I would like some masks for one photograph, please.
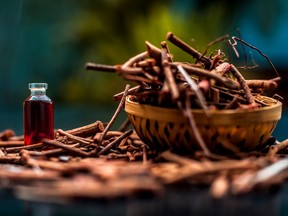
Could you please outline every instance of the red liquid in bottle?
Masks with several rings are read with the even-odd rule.
[[[47,138],[52,139],[54,138],[54,106],[52,101],[47,97],[45,93],[43,94],[33,94],[32,92],[31,96],[26,99],[23,104],[24,128],[24,141],[25,145],[35,144],[41,142],[43,138]]]

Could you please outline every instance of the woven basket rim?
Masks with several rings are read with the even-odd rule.
[[[262,122],[266,122],[277,121],[281,119],[282,107],[282,103],[275,99],[265,96],[260,96],[264,100],[274,101],[274,104],[267,106],[254,109],[250,110],[211,110],[207,111],[208,115],[201,109],[191,109],[194,118],[198,125],[241,125],[257,123]],[[132,115],[144,118],[151,119],[159,121],[172,122],[187,122],[187,119],[185,118],[180,110],[173,108],[168,108],[160,107],[144,104],[140,104],[137,102],[135,102],[130,99],[131,95],[127,95],[125,103],[125,112]]]

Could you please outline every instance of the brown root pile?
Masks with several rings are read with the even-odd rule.
[[[228,63],[223,52],[219,50],[208,57],[191,47],[171,33],[167,33],[167,39],[195,59],[196,63],[175,62],[166,42],[162,42],[159,48],[146,41],[147,50],[133,57],[123,64],[113,66],[90,63],[86,65],[86,69],[117,73],[125,79],[135,82],[136,86],[131,88],[127,85],[125,91],[115,95],[114,99],[121,100],[118,107],[108,125],[98,120],[88,125],[65,131],[61,129],[56,130],[54,140],[45,139],[40,143],[24,146],[23,136],[16,136],[12,130],[6,130],[0,133],[0,180],[2,187],[12,188],[20,198],[28,200],[71,201],[78,198],[85,198],[106,199],[146,195],[162,195],[165,186],[182,184],[193,185],[205,185],[209,187],[212,195],[217,199],[228,194],[241,194],[264,188],[268,190],[276,185],[280,185],[288,177],[287,168],[287,139],[281,143],[272,138],[268,141],[262,149],[252,152],[229,155],[213,155],[204,147],[188,157],[175,154],[170,151],[156,152],[143,143],[133,129],[128,129],[130,121],[126,121],[117,131],[110,130],[112,125],[124,105],[126,95],[133,95],[133,99],[137,102],[165,107],[176,107],[184,111],[191,108],[212,109],[252,109],[269,105],[256,99],[255,95],[263,94],[267,90],[276,90],[280,77],[269,80],[245,80],[237,68],[232,64]],[[234,38],[234,42],[240,41],[247,45],[240,39]],[[235,43],[230,43],[235,51]]]

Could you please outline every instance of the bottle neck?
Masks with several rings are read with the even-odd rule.
[[[46,95],[46,91],[41,89],[34,89],[36,90],[31,90],[31,94],[32,96],[39,95]]]

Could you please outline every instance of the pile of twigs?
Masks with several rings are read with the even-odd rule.
[[[257,95],[262,95],[265,90],[275,90],[278,86],[278,82],[281,80],[276,69],[270,59],[258,49],[248,44],[244,41],[236,37],[232,37],[233,43],[229,39],[228,41],[238,57],[239,54],[236,48],[237,40],[250,47],[255,49],[269,61],[277,76],[269,80],[246,80],[234,65],[227,62],[224,51],[218,50],[215,55],[213,51],[209,57],[207,57],[193,48],[177,37],[172,33],[168,31],[167,39],[181,49],[196,59],[196,63],[178,62],[174,62],[173,57],[165,40],[161,44],[161,49],[146,41],[146,46],[147,50],[131,58],[122,65],[116,65],[112,66],[108,65],[89,63],[86,64],[86,69],[91,70],[111,72],[119,74],[125,79],[136,82],[138,85],[128,90],[128,94],[133,95],[131,99],[137,102],[161,107],[176,108],[182,111],[184,117],[186,117],[198,143],[198,144],[207,155],[212,154],[201,136],[191,112],[193,108],[203,109],[206,114],[209,110],[238,109],[244,110],[255,109],[270,105],[257,99]],[[123,97],[123,92],[113,97],[116,99]],[[222,39],[228,39],[224,36]],[[217,43],[221,39],[217,39]]]
[[[162,186],[149,172],[148,160],[157,156],[156,152],[149,149],[139,138],[132,129],[128,129],[124,132],[120,130],[114,131],[108,130],[114,120],[112,118],[105,128],[103,123],[99,121],[77,128],[65,131],[61,129],[55,131],[55,140],[45,139],[40,143],[28,145],[24,145],[23,136],[16,136],[12,130],[6,130],[0,133],[0,187],[9,188],[16,192],[18,197],[25,199],[38,201],[65,202],[83,198],[109,199],[136,196],[160,194],[163,190]],[[123,124],[122,129],[125,128]]]
[[[182,184],[195,185],[206,185],[210,187],[211,193],[216,198],[222,197],[230,193],[239,194],[250,192],[258,188],[262,189],[281,184],[288,177],[288,163],[286,158],[288,140],[280,143],[272,137],[264,148],[257,151],[245,153],[240,152],[232,155],[217,155],[211,154],[203,149],[187,156],[180,156],[169,151],[163,152],[155,152],[142,142],[134,131],[129,128],[129,121],[125,121],[118,130],[112,132],[111,127],[124,105],[127,94],[134,95],[134,100],[143,103],[167,107],[178,107],[185,113],[192,108],[213,109],[253,109],[267,104],[255,100],[253,94],[261,94],[265,89],[273,90],[278,86],[279,76],[271,80],[245,80],[234,65],[227,63],[223,58],[224,54],[220,50],[208,57],[189,46],[169,32],[166,38],[196,59],[196,63],[174,62],[166,42],[162,42],[160,49],[146,41],[147,50],[132,58],[122,65],[111,66],[88,63],[86,68],[101,71],[116,72],[129,81],[135,81],[138,85],[131,88],[128,84],[124,91],[114,96],[115,100],[120,100],[119,105],[108,124],[104,124],[100,121],[70,130],[56,129],[54,140],[44,139],[41,143],[25,146],[22,136],[16,136],[12,130],[6,130],[0,133],[0,171],[0,182],[2,187],[12,188],[20,198],[31,200],[60,201],[69,201],[79,198],[88,198],[107,199],[123,197],[147,195],[160,195],[164,192],[165,186]],[[236,41],[240,41],[245,44],[242,40],[234,37],[232,47],[237,52],[235,45]]]
[[[215,55],[213,51],[209,57],[202,54],[169,32],[167,35],[168,40],[196,59],[196,63],[178,62],[173,61],[173,56],[170,52],[166,41],[161,42],[161,49],[146,41],[146,46],[147,50],[131,58],[125,64],[112,66],[100,64],[87,63],[86,69],[91,70],[111,72],[117,73],[125,79],[136,82],[138,85],[130,89],[128,94],[135,95],[134,99],[140,103],[154,105],[164,107],[175,107],[183,109],[183,107],[209,109],[249,109],[267,105],[254,99],[253,94],[260,94],[267,90],[276,90],[280,78],[271,61],[268,59],[275,71],[277,75],[274,79],[268,80],[246,80],[234,65],[227,62],[224,51],[218,50]],[[233,41],[239,40],[243,40],[233,37]],[[115,95],[116,99],[122,95]],[[231,46],[236,51],[235,45]]]
[[[98,153],[109,145],[99,145],[99,141],[92,141],[92,137],[98,134],[103,134],[103,129],[100,120],[86,126],[67,131],[57,130],[57,138],[53,140],[45,140],[41,143],[24,146],[22,136],[15,136],[12,130],[6,130],[1,133],[0,177],[1,187],[12,189],[18,197],[27,200],[57,202],[69,202],[88,198],[97,200],[145,196],[162,196],[165,191],[165,186],[190,185],[203,185],[209,187],[213,197],[218,198],[231,194],[236,195],[248,193],[256,190],[269,191],[277,186],[281,186],[288,176],[288,166],[287,155],[288,139],[280,143],[271,138],[270,143],[262,150],[234,155],[227,155],[220,157],[207,156],[201,151],[197,151],[188,157],[179,155],[168,151],[159,153],[151,152],[137,137],[134,133],[126,136],[126,143],[121,142],[108,149],[100,154],[96,153],[95,149],[102,149]],[[108,131],[102,142],[111,143],[126,133],[118,131]]]

